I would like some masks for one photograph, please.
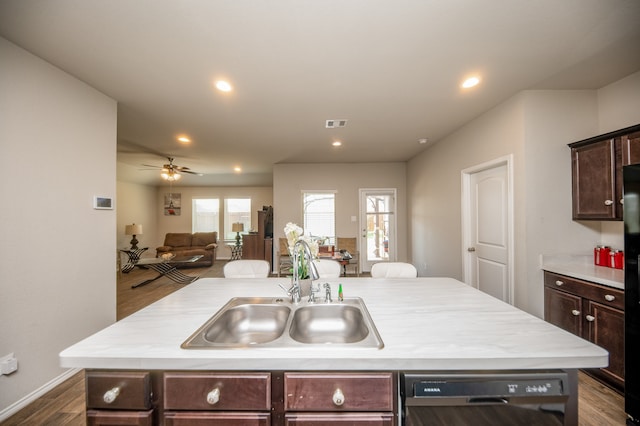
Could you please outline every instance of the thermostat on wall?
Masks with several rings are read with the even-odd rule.
[[[110,197],[94,196],[94,201],[93,205],[94,209],[113,209],[113,199]]]

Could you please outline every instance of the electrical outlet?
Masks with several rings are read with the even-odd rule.
[[[7,375],[17,371],[18,367],[18,362],[16,357],[15,359],[14,353],[11,353],[1,358],[0,359],[0,373],[3,375]]]

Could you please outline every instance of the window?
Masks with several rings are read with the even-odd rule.
[[[193,205],[192,212],[193,210],[192,223],[192,232],[219,232],[219,199],[193,199]]]
[[[335,193],[331,192],[303,192],[303,209],[304,223],[303,227],[306,235],[319,238],[328,238],[324,244],[335,245]]]
[[[236,233],[232,231],[232,223],[242,223],[244,226],[244,232],[248,232],[251,227],[251,198],[229,198],[225,200],[224,222],[225,240],[234,240],[236,237]]]

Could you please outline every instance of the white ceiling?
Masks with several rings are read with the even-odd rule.
[[[640,70],[640,0],[167,0],[0,0],[0,35],[80,79],[118,101],[118,179],[150,184],[162,184],[158,171],[143,170],[142,164],[163,165],[167,156],[175,157],[175,163],[206,174],[184,177],[180,185],[271,185],[272,164],[294,162],[371,162],[406,161],[426,148],[416,141],[426,137],[431,145],[468,121],[520,91],[528,89],[596,89]],[[458,86],[469,74],[478,74],[483,82],[465,93]],[[218,78],[229,79],[235,90],[226,95],[212,88]],[[340,129],[325,129],[326,119],[349,119],[347,127]],[[178,134],[189,134],[193,143],[183,147],[175,140]],[[331,147],[334,137],[343,141],[342,148]],[[231,170],[236,164],[244,169],[240,175]]]

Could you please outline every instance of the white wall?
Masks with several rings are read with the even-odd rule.
[[[4,205],[0,222],[0,325],[0,357],[13,351],[18,359],[19,371],[8,376],[0,376],[0,417],[20,400],[62,374],[64,370],[59,367],[58,352],[115,321],[115,287],[116,210],[93,210],[93,195],[115,197],[116,119],[116,102],[80,81],[0,37],[0,141],[2,148],[2,170],[4,179],[0,180],[0,194]]]
[[[637,72],[627,77],[598,90],[599,124],[599,133],[605,133],[638,124],[640,124],[640,72]],[[602,236],[601,243],[612,247],[621,249],[624,247],[623,228],[623,223],[619,221],[612,222],[602,222]]]
[[[265,206],[273,205],[273,189],[269,187],[181,187],[175,184],[170,191],[181,194],[181,216],[164,216],[164,194],[170,192],[169,186],[156,188],[155,206],[151,208],[157,218],[158,227],[152,243],[149,239],[150,250],[155,257],[155,247],[163,245],[165,234],[171,232],[192,232],[192,200],[198,198],[220,198],[220,217],[219,246],[216,257],[223,258],[230,258],[230,251],[225,249],[220,239],[223,233],[224,199],[250,197],[252,201],[252,228],[257,229],[257,212]]]
[[[516,293],[516,305],[542,318],[544,298],[543,275],[539,261],[541,254],[589,254],[600,239],[600,221],[572,221],[571,153],[567,144],[598,134],[597,121],[597,97],[595,91],[529,91],[524,93],[524,111],[525,170],[518,175],[524,180],[524,207],[521,211],[525,219],[523,239],[518,246],[518,257],[520,261],[517,270]]]
[[[605,240],[620,241],[622,232],[620,223],[589,221],[576,222],[571,220],[571,164],[568,143],[620,128],[640,123],[640,72],[597,91],[529,91],[521,93],[469,123],[409,161],[407,178],[412,256],[413,260],[426,259],[427,265],[426,275],[443,275],[462,278],[462,258],[460,226],[460,173],[462,169],[510,153],[514,154],[515,220],[515,305],[538,316],[543,316],[543,300],[542,277],[538,262],[540,254],[566,253],[581,254],[590,253],[594,245]]]
[[[408,261],[408,247],[407,222],[406,163],[384,163],[350,164],[333,163],[331,164],[275,164],[273,173],[274,239],[284,236],[284,226],[289,222],[294,222],[303,227],[302,202],[302,191],[315,190],[336,190],[336,236],[345,237],[359,237],[359,188],[397,188],[397,221],[398,261]],[[356,216],[356,222],[351,221],[352,216]],[[274,244],[274,251],[277,251],[277,244]]]
[[[136,236],[139,248],[149,247],[148,251],[143,253],[142,257],[154,257],[155,253],[157,229],[157,213],[155,208],[157,195],[155,187],[120,181],[117,181],[117,224],[116,228],[117,236],[117,245],[118,249],[127,249],[131,247],[130,242],[132,237],[125,234],[125,226],[134,223],[143,225],[143,234]],[[122,262],[126,261],[127,257],[122,253]]]
[[[520,221],[521,180],[517,176],[518,171],[522,169],[522,146],[523,142],[522,107],[522,96],[517,96],[508,101],[465,126],[409,161],[407,179],[411,244],[411,257],[418,266],[426,263],[426,269],[420,268],[420,274],[426,276],[447,276],[462,280],[461,241],[461,171],[466,168],[513,153],[516,176],[515,206],[516,212],[516,222]]]

